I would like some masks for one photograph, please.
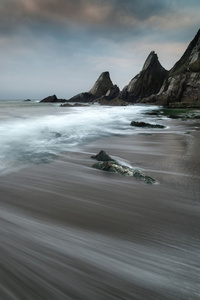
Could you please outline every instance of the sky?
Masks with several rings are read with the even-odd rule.
[[[0,99],[42,99],[47,96],[54,94],[59,98],[68,99],[78,93],[89,91],[102,72],[109,71],[112,82],[118,85],[121,90],[136,74],[140,72],[146,59],[151,51],[155,51],[163,67],[169,70],[182,55],[200,27],[200,0],[194,0],[67,0],[0,0]]]

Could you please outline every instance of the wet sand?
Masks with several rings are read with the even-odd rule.
[[[184,130],[177,128],[177,132],[157,130],[148,136],[140,132],[131,136],[107,138],[93,142],[83,148],[81,152],[68,152],[52,163],[32,166],[0,177],[0,202],[1,276],[2,280],[0,288],[1,299],[53,299],[145,299],[149,300],[162,299],[185,299],[197,300],[200,296],[200,217],[200,161],[199,157],[200,141],[200,131],[193,131],[194,123]],[[90,156],[99,152],[102,148],[110,155],[134,166],[144,169],[146,173],[157,180],[157,185],[149,185],[135,179],[105,172],[90,167],[94,162]]]

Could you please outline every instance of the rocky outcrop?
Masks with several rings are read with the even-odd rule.
[[[110,78],[109,72],[103,72],[97,80],[94,85],[89,92],[91,94],[95,97],[93,98],[98,98],[104,96],[108,91],[109,90],[113,87],[113,84]]]
[[[120,92],[118,87],[112,83],[109,72],[106,71],[101,74],[89,92],[81,93],[76,95],[68,100],[70,102],[91,102],[95,100],[105,96],[107,100],[110,100],[117,96],[119,93]]]
[[[178,62],[174,66],[170,71],[160,90],[157,94],[153,95],[142,100],[141,102],[152,102],[166,106],[177,107],[191,107],[200,106],[200,29],[197,34],[187,48],[185,52]]]
[[[149,54],[149,55],[144,64],[142,71],[132,79],[128,85],[124,88],[120,94],[120,98],[126,101],[133,102],[131,103],[138,102],[143,98],[147,97],[153,94],[157,94],[159,91],[163,83],[167,76],[168,72],[168,71],[163,68],[159,62],[157,54],[153,51]]]
[[[68,101],[65,99],[58,99],[56,95],[55,94],[50,96],[49,96],[40,101],[40,102],[53,103],[60,103]]]
[[[92,102],[94,99],[94,97],[91,93],[87,92],[83,92],[85,93],[80,93],[76,95],[68,100],[70,102],[84,102],[82,103],[88,102]]]

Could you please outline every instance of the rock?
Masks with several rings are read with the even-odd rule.
[[[68,103],[63,104],[59,105],[62,107],[85,107],[88,106],[80,103],[78,103],[72,104]]]
[[[154,103],[165,106],[170,107],[200,107],[200,29],[195,37],[191,42],[184,53],[180,59],[173,67],[169,72],[159,92],[152,97],[151,96],[141,100],[141,102],[146,103]]]
[[[97,102],[101,105],[117,106],[127,106],[129,103],[121,99],[117,98],[111,99],[113,100],[109,100],[104,96],[94,101],[94,103]]]
[[[119,95],[120,91],[119,87],[116,85],[114,85],[106,92],[105,97],[107,100],[111,100],[115,98]]]
[[[149,55],[145,62],[141,72],[135,76],[125,88],[124,88],[120,94],[120,98],[126,101],[133,102],[139,101],[139,103],[141,99],[158,93],[163,83],[167,76],[168,72],[168,71],[163,68],[159,62],[157,54],[156,55],[154,51],[152,51]]]
[[[108,156],[104,150],[101,150],[98,154],[91,157],[91,158],[95,159],[99,161],[114,161],[109,155]]]
[[[41,100],[40,102],[53,103],[58,103],[65,102],[68,100],[64,99],[58,99],[56,95],[55,94],[50,96],[49,96]]]
[[[115,85],[113,85],[112,81],[111,81],[109,72],[106,71],[101,74],[89,92],[86,92],[78,94],[68,100],[68,101],[73,102],[92,102],[95,100],[104,96],[107,97],[108,100],[119,94],[119,88]]]
[[[87,92],[83,92],[85,93],[80,93],[76,95],[68,100],[70,102],[84,102],[82,103],[88,102],[92,102],[94,99],[94,97],[91,93]]]
[[[165,128],[165,126],[158,124],[153,124],[142,122],[132,121],[130,125],[135,127],[148,128]]]
[[[94,85],[89,92],[91,94],[95,97],[93,98],[98,98],[103,96],[106,95],[107,92],[113,88],[113,84],[110,78],[109,72],[103,72],[99,77],[95,83]]]
[[[22,101],[26,102],[30,102],[32,100],[28,99],[26,99]]]
[[[155,179],[152,178],[152,177],[145,175],[143,171],[138,169],[134,169],[130,167],[122,165],[118,162],[117,161],[112,159],[109,155],[107,155],[105,151],[101,150],[99,154],[98,154],[91,157],[98,160],[98,162],[92,165],[92,167],[97,169],[119,174],[133,177],[137,179],[142,180],[147,183],[149,184],[153,184],[156,183]]]

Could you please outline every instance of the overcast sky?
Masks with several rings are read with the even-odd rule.
[[[0,0],[0,99],[41,99],[54,93],[60,98],[69,98],[80,92],[88,91],[102,72],[109,71],[112,81],[122,89],[141,69],[150,51],[154,50],[158,55],[160,62],[166,69],[170,69],[181,56],[189,43],[193,38],[200,27],[200,0],[194,0],[68,0]]]

